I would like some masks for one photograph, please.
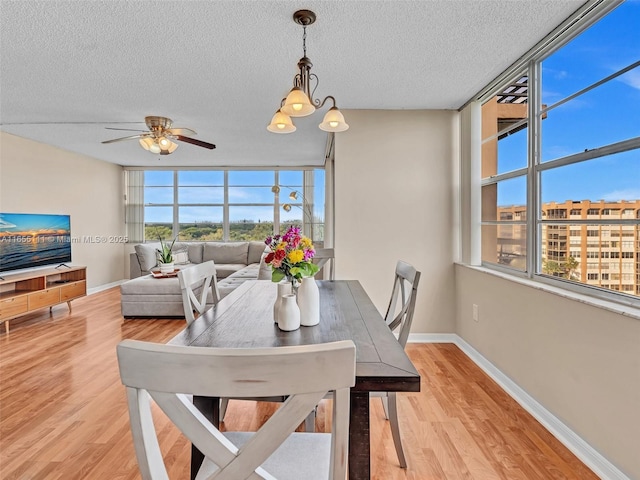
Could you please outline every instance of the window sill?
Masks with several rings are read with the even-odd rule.
[[[590,296],[574,292],[544,283],[494,270],[480,266],[474,266],[458,262],[456,262],[456,265],[494,276],[552,294],[591,306],[636,319],[640,320],[640,308]]]

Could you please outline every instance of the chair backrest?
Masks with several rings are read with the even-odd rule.
[[[206,310],[208,294],[210,290],[213,298],[213,303],[217,304],[220,299],[220,295],[217,286],[217,282],[215,265],[213,261],[208,261],[179,270],[178,275],[182,296],[185,317],[187,324],[191,324],[195,320],[194,311],[200,315]]]
[[[385,316],[385,321],[392,331],[400,328],[398,341],[405,348],[410,330],[414,312],[418,286],[421,273],[408,263],[398,260],[395,271],[395,275],[390,303]]]
[[[240,348],[230,349],[178,346],[128,340],[123,340],[117,348],[121,379],[127,390],[131,426],[136,453],[143,480],[168,479],[153,422],[149,396],[155,401],[170,419],[205,457],[205,462],[213,462],[218,469],[216,479],[274,478],[260,466],[293,432],[329,391],[335,390],[328,479],[343,480],[346,476],[348,449],[349,407],[349,388],[355,384],[355,346],[351,340],[322,344],[265,348]],[[187,395],[242,398],[289,395],[285,402],[240,450],[232,443],[199,412]],[[317,375],[319,364],[323,373]],[[307,433],[299,435],[329,435]],[[327,464],[325,455],[322,459]]]
[[[323,277],[331,280],[335,280],[334,267],[335,259],[334,248],[319,248],[315,250],[315,254],[313,258],[313,262],[321,269],[330,261],[329,270],[329,274]]]

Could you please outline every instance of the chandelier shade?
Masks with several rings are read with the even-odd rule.
[[[282,112],[280,108],[274,115],[270,123],[267,128],[270,132],[277,133],[282,133],[282,134],[295,132],[296,128],[293,124],[290,117]]]
[[[312,98],[319,83],[317,75],[311,73],[312,64],[306,53],[306,27],[313,24],[316,19],[315,13],[309,10],[299,10],[294,13],[293,18],[294,22],[303,27],[303,56],[297,64],[299,71],[294,77],[293,86],[286,98],[282,99],[280,108],[273,117],[267,128],[272,133],[290,133],[297,130],[290,117],[304,117],[312,114],[323,106],[330,99],[333,105],[319,126],[321,130],[329,132],[341,132],[346,130],[350,127],[345,121],[344,117],[337,107],[334,96],[327,96],[322,100]]]
[[[321,130],[329,132],[341,132],[346,130],[350,127],[345,121],[344,117],[337,107],[332,107],[326,114],[322,123],[318,126]]]
[[[308,96],[298,87],[294,87],[285,99],[285,103],[280,110],[291,117],[302,117],[310,115],[314,113],[316,109],[311,103]]]

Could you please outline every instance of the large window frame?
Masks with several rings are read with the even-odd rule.
[[[312,239],[318,247],[324,244],[324,229],[326,218],[326,207],[325,192],[327,187],[324,168],[309,168],[283,169],[266,168],[240,169],[215,169],[177,168],[125,168],[125,187],[127,191],[125,200],[127,228],[131,242],[156,241],[156,238],[144,238],[146,221],[144,213],[146,208],[163,208],[171,210],[170,233],[172,237],[178,234],[185,222],[181,222],[180,209],[197,207],[221,209],[222,215],[222,237],[211,241],[225,242],[238,241],[232,234],[232,212],[235,207],[239,209],[255,207],[272,209],[273,219],[273,230],[267,234],[278,233],[290,223],[301,224],[304,233]],[[221,200],[202,202],[180,201],[180,188],[198,188],[207,189],[208,185],[198,185],[179,182],[180,173],[192,171],[222,172],[223,182],[210,187],[223,190]],[[280,191],[273,191],[269,195],[269,201],[231,201],[229,193],[230,189],[271,189],[275,186],[280,186]],[[264,184],[246,185],[230,182],[230,172],[251,172],[272,174],[273,178]],[[159,171],[170,173],[172,180],[170,185],[146,184],[144,172]],[[172,189],[171,199],[166,199],[159,203],[145,200],[144,190],[156,188]],[[281,184],[282,176],[291,177],[283,172],[300,173],[300,184],[292,185]],[[298,198],[294,201],[287,196],[293,191],[298,192]],[[291,206],[284,209],[285,203]]]
[[[482,260],[483,253],[476,256],[482,266],[511,275],[527,278],[567,290],[629,305],[640,307],[640,291],[633,295],[612,286],[604,288],[553,276],[542,269],[547,246],[542,235],[543,229],[557,229],[565,234],[567,255],[573,243],[570,238],[576,227],[584,230],[590,227],[619,226],[622,231],[625,226],[632,226],[638,233],[640,222],[640,208],[635,216],[620,215],[616,219],[604,214],[596,218],[586,214],[579,218],[572,217],[567,209],[567,218],[543,214],[542,189],[542,176],[557,169],[631,151],[640,152],[640,136],[614,142],[589,150],[543,161],[542,130],[543,119],[553,113],[554,109],[595,89],[640,66],[640,61],[628,65],[612,74],[589,85],[553,104],[542,105],[542,62],[578,35],[601,19],[623,2],[613,2],[592,1],[587,4],[520,60],[488,86],[474,100],[477,105],[484,104],[498,96],[517,79],[525,75],[528,79],[528,111],[525,118],[493,136],[482,139],[481,144],[520,128],[528,128],[527,141],[527,165],[506,171],[499,171],[497,158],[494,172],[490,175],[481,174],[480,187],[475,193],[482,199],[483,189],[495,187],[495,192],[505,181],[520,178],[526,179],[526,220],[497,215],[493,218],[487,218],[484,205],[479,220],[476,252],[488,247],[483,243],[486,229],[493,234],[500,228],[522,226],[526,229],[526,262],[522,269],[515,269],[491,262]],[[640,240],[636,232],[636,257],[635,262],[640,262]],[[584,276],[590,280],[596,280],[596,272],[590,272]],[[630,274],[620,266],[620,272],[614,275]],[[475,115],[481,115],[479,107]],[[475,170],[480,173],[483,166]],[[605,279],[610,280],[607,273]]]

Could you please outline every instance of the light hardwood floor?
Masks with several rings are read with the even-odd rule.
[[[23,479],[135,479],[139,477],[129,429],[124,389],[119,380],[115,346],[121,339],[132,338],[165,343],[185,326],[180,320],[123,320],[120,314],[118,287],[73,302],[73,313],[69,314],[65,304],[26,316],[13,322],[11,333],[0,333],[0,478],[4,480]],[[399,395],[400,422],[409,468],[405,470],[399,468],[388,426],[378,399],[372,399],[372,472],[375,479],[455,480],[462,479],[544,480],[555,479],[596,480],[596,476],[507,395],[455,346],[450,344],[409,344],[406,350],[423,377],[421,393]],[[188,479],[189,445],[168,422],[160,411],[155,414],[171,478]],[[278,407],[273,404],[232,401],[227,414],[226,429],[253,430]],[[317,418],[317,429],[324,429],[330,412],[330,402],[322,401]]]

